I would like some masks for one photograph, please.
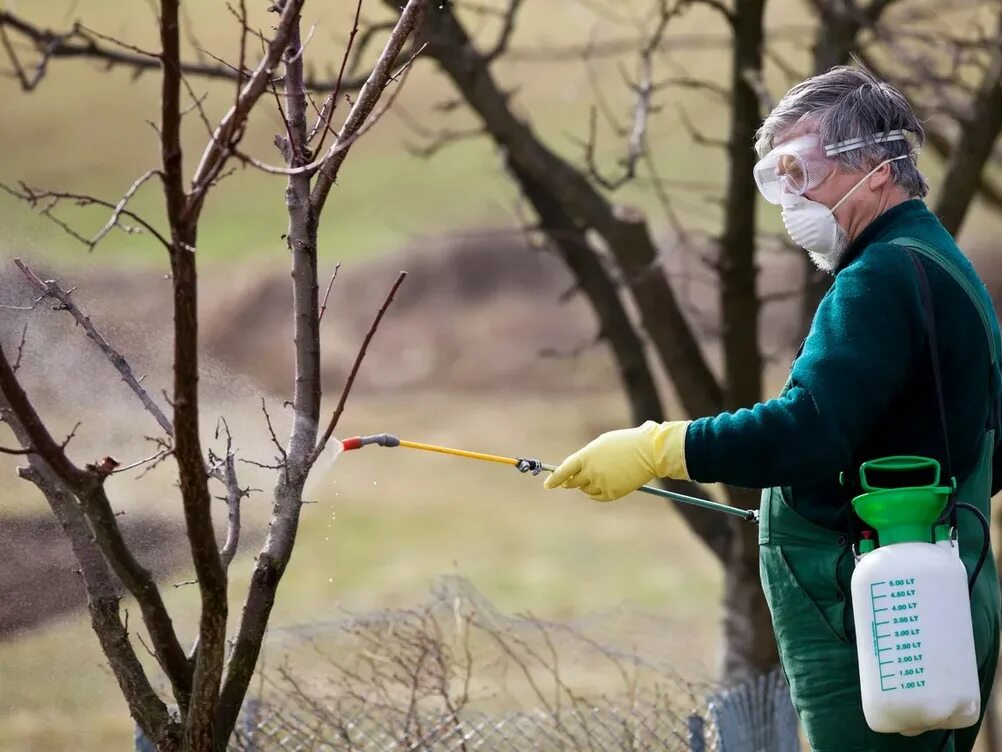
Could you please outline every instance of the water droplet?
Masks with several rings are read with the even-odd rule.
[[[329,583],[332,583],[333,582],[333,578],[329,578]]]

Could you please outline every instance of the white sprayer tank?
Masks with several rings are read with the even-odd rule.
[[[863,709],[867,723],[873,731],[911,736],[935,729],[953,729],[971,726],[979,719],[981,700],[966,570],[959,556],[959,547],[945,526],[932,530],[953,489],[939,487],[939,463],[919,458],[887,458],[866,463],[860,473],[866,492],[852,501],[858,515],[878,532],[879,548],[872,539],[862,540],[851,584]],[[867,485],[866,470],[916,469],[915,462],[935,463],[936,479],[932,486],[884,489]]]
[[[955,544],[949,541],[939,543],[905,542],[882,547],[862,556],[853,574],[851,588],[854,611],[863,708],[867,724],[876,732],[916,735],[931,729],[953,729],[971,726],[979,719],[981,702],[966,572]]]

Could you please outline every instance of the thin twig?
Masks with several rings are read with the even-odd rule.
[[[60,445],[60,448],[65,450],[65,449],[76,435],[77,429],[83,424],[78,420],[73,427],[70,432]]]
[[[45,298],[45,294],[36,298],[30,306],[20,306],[0,304],[0,310],[5,310],[27,312],[34,311],[39,302]]]
[[[386,84],[399,80],[397,88],[393,90],[383,106],[369,117],[357,131],[347,138],[336,140],[322,157],[304,165],[293,167],[282,167],[268,164],[257,159],[234,148],[232,152],[236,158],[264,172],[277,175],[292,176],[314,173],[320,171],[337,156],[347,150],[359,139],[375,126],[390,109],[402,89],[403,83],[415,59],[423,50],[426,45],[422,45],[398,71],[388,77]]]
[[[91,249],[95,246],[118,224],[120,216],[124,210],[126,205],[144,183],[152,177],[161,175],[163,173],[158,169],[153,169],[148,171],[138,178],[130,187],[116,205],[111,216],[105,225],[90,241]]]
[[[235,455],[232,446],[232,435],[225,418],[220,418],[220,422],[226,431],[226,445],[225,456],[223,461],[228,517],[226,538],[220,555],[224,568],[228,568],[238,550],[241,528],[241,500],[249,493],[240,488],[236,474]]]
[[[502,17],[502,28],[496,41],[492,48],[484,55],[485,59],[489,64],[507,51],[514,30],[518,12],[525,0],[508,0],[508,6]]]
[[[12,261],[33,286],[46,296],[54,298],[61,304],[60,309],[67,311],[84,330],[86,334],[99,348],[121,374],[122,379],[139,399],[143,406],[154,418],[167,435],[173,437],[173,426],[166,416],[135,376],[130,365],[121,353],[114,349],[94,326],[89,316],[82,312],[70,296],[70,291],[62,290],[56,280],[43,281],[18,257]]]
[[[23,201],[33,208],[38,208],[40,214],[56,224],[73,237],[92,250],[103,235],[93,239],[83,236],[64,221],[55,216],[52,212],[61,201],[70,201],[79,206],[98,206],[112,209],[114,225],[128,233],[138,232],[138,228],[124,225],[119,221],[123,216],[135,221],[167,248],[171,247],[170,243],[155,227],[133,212],[124,208],[124,204],[106,201],[92,196],[68,192],[39,190],[31,187],[22,182],[20,191],[0,182],[0,189]],[[147,174],[142,178],[143,182],[148,178]]]
[[[311,193],[311,202],[314,212],[320,213],[335,182],[340,168],[347,156],[347,147],[340,147],[354,142],[362,130],[366,129],[366,122],[379,101],[389,81],[401,74],[391,75],[392,68],[408,39],[423,17],[429,0],[408,0],[401,13],[399,18],[356,101],[344,121],[339,136],[319,166],[317,179]],[[413,60],[413,55],[404,67],[405,71]]]
[[[154,463],[165,458],[173,452],[173,448],[169,447],[160,450],[154,455],[127,465],[119,467],[113,470],[110,474],[116,474],[124,472],[149,463]]]
[[[0,454],[19,456],[27,455],[34,453],[32,449],[28,448],[23,448],[13,449],[0,446]]]
[[[16,77],[24,88],[29,91],[37,87],[47,71],[49,61],[54,58],[63,59],[79,58],[101,61],[107,68],[118,67],[131,68],[136,75],[161,68],[159,56],[144,51],[124,52],[105,45],[92,33],[78,27],[65,32],[54,32],[35,25],[10,12],[0,10],[0,42],[10,58],[13,46],[8,34],[8,29],[20,35],[41,57],[30,77],[15,54],[11,59]],[[196,46],[196,53],[206,55],[216,60],[219,65],[180,62],[179,70],[184,75],[220,80],[235,81],[239,84],[247,78],[247,73],[239,70],[202,48]],[[307,90],[314,92],[330,92],[336,85],[335,79],[310,77],[303,82]],[[341,91],[357,91],[365,82],[364,78],[342,79]],[[251,33],[263,39],[263,34],[248,28]],[[115,39],[114,45],[119,48],[124,45]],[[280,84],[281,78],[273,78],[273,83]]]
[[[16,356],[12,368],[13,372],[17,372],[20,366],[26,341],[26,337],[28,328],[28,324],[25,322],[19,344],[17,348]]]
[[[332,435],[342,414],[355,379],[370,343],[383,317],[391,304],[396,293],[406,277],[406,272],[401,271],[395,281],[382,305],[374,318],[358,352],[330,421],[307,464],[312,465],[323,451],[328,441]]]
[[[287,463],[288,459],[285,448],[281,444],[278,439],[272,424],[270,416],[267,410],[264,396],[261,399],[261,409],[264,414],[269,432],[273,443],[278,450],[283,461],[283,466]]]
[[[327,308],[328,299],[336,279],[341,263],[337,262],[327,289],[326,290],[319,313],[318,320],[318,324],[322,319]]]

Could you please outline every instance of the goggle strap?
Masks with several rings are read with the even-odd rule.
[[[831,157],[839,154],[858,149],[870,144],[884,143],[894,141],[907,140],[904,131],[900,130],[892,130],[885,133],[875,134],[868,137],[860,137],[847,140],[824,146],[824,152],[827,157]]]

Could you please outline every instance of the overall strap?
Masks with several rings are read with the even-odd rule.
[[[1002,376],[1000,372],[1000,351],[1002,351],[1002,342],[991,323],[995,314],[982,287],[973,283],[952,258],[937,247],[923,240],[911,237],[901,237],[890,242],[902,247],[907,251],[918,253],[934,263],[951,277],[965,293],[974,306],[982,322],[990,353],[989,383],[990,397],[990,407],[986,430],[994,430],[997,444],[1002,436]],[[920,284],[925,274],[918,265]],[[931,305],[927,313],[931,317]]]
[[[918,279],[924,319],[930,353],[940,420],[940,425],[944,447],[947,477],[953,482],[955,477],[953,473],[942,380],[931,288],[924,268],[911,248],[906,247],[905,251],[915,268]],[[955,529],[957,524],[955,503],[952,497],[948,509],[951,524]]]
[[[902,237],[889,242],[914,253],[918,253],[933,262],[947,273],[962,289],[975,307],[983,325],[988,343],[992,367],[998,369],[1000,361],[1000,350],[1002,346],[991,325],[994,312],[976,286],[963,272],[951,258],[937,247],[923,240],[910,237]]]

